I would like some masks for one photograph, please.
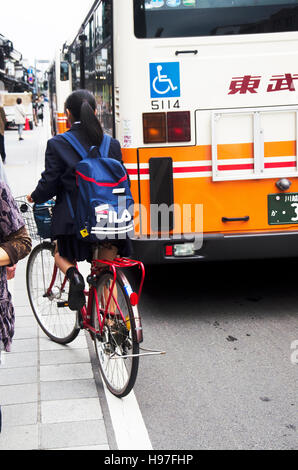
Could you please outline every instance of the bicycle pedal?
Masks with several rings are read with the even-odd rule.
[[[68,302],[57,302],[57,307],[59,308],[63,308],[68,307]]]
[[[89,275],[87,278],[87,283],[91,286],[96,287],[98,279],[98,277],[94,275]]]

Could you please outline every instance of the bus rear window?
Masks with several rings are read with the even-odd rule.
[[[277,32],[298,31],[298,0],[134,0],[134,24],[136,38],[161,38],[242,34],[272,33]]]
[[[66,62],[61,62],[60,67],[60,80],[63,81],[68,81],[69,79],[69,64]]]

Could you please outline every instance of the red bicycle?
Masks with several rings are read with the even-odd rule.
[[[145,353],[140,353],[140,344],[143,340],[143,334],[141,318],[138,309],[138,305],[144,283],[145,269],[141,262],[125,258],[116,258],[113,262],[95,257],[91,265],[91,271],[87,279],[89,288],[86,292],[87,305],[78,312],[71,311],[68,307],[68,292],[69,284],[67,278],[57,267],[54,260],[55,244],[49,241],[41,240],[39,244],[33,249],[28,259],[26,275],[27,290],[30,304],[37,321],[44,332],[51,340],[61,344],[67,344],[74,340],[82,329],[88,330],[94,343],[102,376],[109,390],[119,398],[127,395],[133,387],[137,376],[140,356],[147,355],[162,354],[163,352],[141,348]],[[38,239],[36,225],[32,223],[33,213],[33,208],[20,197],[16,202],[22,202],[21,209],[32,238]],[[138,289],[135,293],[122,270],[124,268],[137,268],[140,274],[140,279]]]

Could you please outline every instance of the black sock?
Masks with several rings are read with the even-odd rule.
[[[66,275],[70,282],[68,296],[68,305],[71,310],[80,310],[85,304],[85,297],[84,290],[85,284],[83,276],[79,272],[76,267],[71,266],[66,272]]]

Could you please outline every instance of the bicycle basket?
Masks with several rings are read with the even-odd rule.
[[[50,200],[43,204],[36,204],[32,205],[28,203],[25,196],[22,196],[15,199],[16,202],[22,215],[31,238],[35,240],[39,240],[41,238],[51,238],[51,225],[52,209],[56,201]]]
[[[51,238],[51,227],[52,209],[54,205],[52,201],[48,201],[43,204],[35,204],[33,207],[33,212],[37,229],[38,235],[42,238]]]

